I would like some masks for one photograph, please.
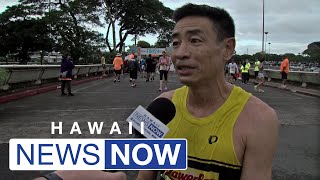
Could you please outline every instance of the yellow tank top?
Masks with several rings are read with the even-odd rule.
[[[197,118],[188,112],[186,105],[188,91],[188,87],[184,86],[174,91],[172,101],[175,105],[176,109],[176,114],[173,120],[168,125],[169,131],[165,138],[186,138],[188,143],[188,166],[187,170],[168,170],[163,173],[163,178],[169,180],[183,179],[188,180],[231,180],[240,179],[241,171],[241,165],[234,150],[233,139],[233,127],[240,113],[243,109],[251,95],[239,87],[234,86],[231,93],[223,105],[219,107],[217,111],[206,117],[202,118]]]

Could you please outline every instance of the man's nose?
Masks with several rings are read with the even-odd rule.
[[[190,55],[190,51],[188,43],[182,42],[179,47],[174,50],[175,51],[175,55],[177,59],[184,59],[189,57]]]

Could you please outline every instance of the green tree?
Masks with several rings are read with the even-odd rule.
[[[145,41],[141,41],[143,40],[139,41],[138,40],[137,46],[143,48],[150,48],[151,47],[149,43]]]
[[[106,35],[106,43],[108,48],[110,52],[118,49],[122,50],[123,44],[126,39],[129,35],[139,36],[143,36],[146,34],[152,34],[161,33],[162,30],[167,27],[168,22],[172,21],[171,17],[172,17],[173,10],[164,6],[159,0],[101,0],[103,4],[105,15],[106,22],[108,25]],[[116,33],[116,25],[120,26],[119,27],[119,31],[117,33],[119,36],[119,42],[117,42]],[[108,40],[111,35],[112,43]]]
[[[159,30],[159,34],[157,39],[157,43],[156,41],[155,46],[159,48],[168,47],[170,46],[170,43],[172,43],[172,31],[174,27],[174,22],[172,21],[168,21],[164,22],[163,28]]]
[[[100,1],[82,0],[52,0],[48,2],[47,0],[20,0],[19,10],[15,13],[20,16],[19,18],[24,20],[29,18],[36,17],[43,20],[49,28],[50,37],[54,42],[54,48],[58,51],[70,54],[76,63],[83,63],[78,61],[81,59],[86,60],[82,62],[87,62],[97,50],[103,45],[104,41],[102,34],[92,30],[88,27],[93,26],[102,26],[99,17],[99,9],[101,5]],[[11,19],[17,17],[13,16]]]
[[[35,18],[28,18],[26,13],[23,10],[22,5],[18,5],[10,8],[6,11],[0,15],[0,56],[6,56],[10,53],[15,55],[15,59],[19,61],[21,64],[25,64],[29,61],[30,57],[30,53],[36,51],[40,50],[41,52],[50,50],[52,47],[52,41],[49,36],[49,27],[43,19]]]
[[[309,44],[307,49],[302,52],[304,53],[301,53],[307,57],[303,57],[309,61],[320,62],[320,41],[316,42],[314,42]]]

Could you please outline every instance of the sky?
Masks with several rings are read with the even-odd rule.
[[[267,36],[263,36],[267,39],[267,52],[278,54],[291,53],[297,54],[303,52],[309,44],[316,41],[320,41],[320,0],[265,0],[264,8],[265,12],[265,17],[264,21],[265,25],[265,32],[268,32]],[[262,50],[262,15],[263,5],[262,0],[195,0],[191,1],[185,0],[160,0],[165,6],[174,10],[179,7],[187,3],[202,4],[206,4],[212,6],[217,6],[226,9],[234,19],[236,30],[236,50],[237,54],[253,54]],[[6,6],[10,6],[16,4],[19,0],[0,0],[0,13],[6,9]],[[139,40],[143,40],[153,44],[157,41],[157,36],[151,35],[147,35],[144,37],[139,37]],[[131,45],[135,43],[131,40],[134,36],[129,36],[126,41],[126,45]],[[102,28],[97,28],[97,30],[104,34],[106,30]]]

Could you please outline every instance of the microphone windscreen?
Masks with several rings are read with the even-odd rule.
[[[173,103],[169,99],[160,97],[156,99],[148,106],[146,110],[150,113],[156,118],[166,125],[167,124],[173,119],[176,113],[176,109]],[[134,138],[145,138],[138,130],[134,129]]]
[[[167,124],[173,119],[176,113],[176,109],[173,103],[169,99],[161,97],[156,99],[148,106],[146,110],[152,114],[155,117],[162,122],[162,123]]]

